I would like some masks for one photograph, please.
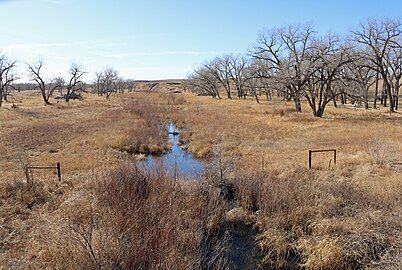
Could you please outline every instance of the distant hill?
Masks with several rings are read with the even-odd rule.
[[[186,80],[184,79],[168,79],[164,80],[138,80],[134,81],[135,85],[135,90],[138,91],[146,91],[165,92],[173,92],[171,93],[185,91],[185,84]]]

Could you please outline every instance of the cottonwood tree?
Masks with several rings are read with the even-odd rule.
[[[256,71],[255,67],[251,66],[245,70],[245,74],[244,74],[247,79],[244,81],[246,82],[244,86],[247,90],[247,94],[248,93],[255,97],[257,103],[260,103],[259,98],[259,94],[260,96],[263,88],[263,87],[261,79],[258,78],[256,74],[257,71]]]
[[[225,90],[226,94],[229,99],[232,99],[231,91],[230,74],[230,66],[231,56],[229,55],[225,55],[221,57],[216,57],[210,61],[204,62],[203,67],[203,68],[207,70],[209,75],[212,75],[215,79],[216,82],[217,80],[220,84]]]
[[[94,87],[96,92],[98,96],[102,96],[101,87],[102,80],[103,74],[103,72],[101,71],[96,71],[95,74],[95,78],[94,83],[95,87]]]
[[[380,74],[383,82],[384,90],[388,98],[390,106],[389,105],[390,112],[394,112],[394,96],[393,98],[391,79],[392,75],[390,69],[390,63],[389,59],[391,58],[392,50],[397,49],[401,47],[400,41],[402,30],[400,21],[388,19],[380,20],[380,21],[372,19],[367,22],[360,25],[359,29],[351,30],[355,41],[366,49],[366,53],[365,57],[370,61],[373,69]]]
[[[13,87],[12,83],[18,79],[14,71],[16,66],[17,61],[11,60],[4,54],[0,54],[0,107],[2,106],[3,100],[7,100],[7,97],[11,94],[10,92],[13,88]]]
[[[396,111],[398,108],[398,102],[399,90],[401,86],[402,66],[402,47],[400,46],[394,46],[389,53],[387,61],[391,75],[390,83],[393,96],[394,100],[394,107]],[[400,37],[398,43],[398,44],[402,45],[402,37]]]
[[[229,63],[229,68],[228,68],[230,79],[234,82],[237,92],[238,99],[239,98],[246,98],[247,92],[246,94],[246,90],[245,83],[247,79],[245,75],[246,71],[249,61],[245,56],[241,55],[230,55],[229,58],[228,65]]]
[[[253,59],[247,69],[246,76],[248,76],[253,83],[259,85],[258,91],[260,96],[264,92],[267,100],[272,100],[273,90],[276,90],[279,98],[280,89],[276,86],[281,85],[275,82],[274,70],[273,66],[269,62],[258,59]]]
[[[127,79],[125,82],[127,91],[129,92],[133,92],[135,88],[135,83],[134,79]]]
[[[211,71],[211,70],[205,67],[206,66],[202,66],[194,70],[193,74],[189,75],[188,78],[188,82],[194,92],[200,95],[208,95],[213,97],[214,98],[220,98],[219,89],[219,81],[216,77]]]
[[[123,78],[119,77],[118,76],[116,83],[116,88],[117,88],[115,92],[117,92],[121,94],[124,94],[127,88],[127,86],[126,82]]]
[[[59,76],[60,77],[55,77],[52,79],[51,80],[51,84],[55,84],[58,85],[59,89],[59,92],[60,96],[63,96],[63,91],[65,84],[65,80],[64,78]]]
[[[46,83],[42,73],[42,69],[44,65],[44,62],[41,58],[34,63],[32,64],[27,64],[28,68],[28,72],[31,79],[31,80],[35,82],[41,93],[45,105],[49,105],[51,104],[49,100],[53,93],[57,88],[61,88],[63,83],[63,79],[61,78],[56,78],[52,79],[49,83]]]
[[[284,86],[282,89],[286,89],[286,93],[294,102],[296,111],[301,113],[301,99],[304,95],[308,81],[315,71],[315,63],[318,59],[313,52],[312,43],[315,37],[316,32],[311,24],[299,25],[288,26],[281,28],[273,28],[259,35],[257,42],[251,55],[256,59],[267,61],[275,70],[278,80],[276,80]]]
[[[66,93],[65,97],[65,101],[68,102],[78,94],[84,91],[85,91],[85,84],[83,81],[83,77],[86,73],[81,65],[74,63],[72,63],[69,69],[69,73],[70,77],[66,86],[67,93]]]
[[[111,67],[107,67],[102,71],[96,74],[98,84],[97,88],[100,95],[105,95],[106,99],[109,99],[111,94],[118,91],[121,86],[122,82],[120,78],[119,79],[118,71]]]
[[[321,117],[323,116],[326,105],[331,101],[335,101],[335,97],[342,93],[339,88],[334,88],[334,82],[341,79],[341,72],[343,67],[347,64],[353,61],[353,57],[351,55],[351,46],[342,42],[340,38],[329,34],[328,36],[319,40],[315,41],[312,45],[313,50],[310,52],[312,59],[315,59],[313,69],[314,71],[307,80],[307,85],[304,95],[310,106],[314,116]]]
[[[361,52],[358,51],[353,53],[357,59],[345,65],[345,67],[343,70],[343,78],[349,82],[348,89],[348,94],[353,97],[355,97],[363,101],[365,109],[369,109],[369,102],[370,98],[369,91],[371,86],[378,83],[377,72],[369,65],[371,64],[364,56]],[[374,101],[376,98],[377,93],[374,94]],[[378,91],[378,84],[376,87]]]

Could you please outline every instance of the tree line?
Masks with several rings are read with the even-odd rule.
[[[190,88],[197,94],[221,98],[222,93],[231,100],[234,94],[238,98],[254,97],[258,103],[260,97],[264,95],[268,101],[275,95],[289,101],[293,101],[296,111],[302,112],[302,99],[306,100],[314,116],[322,117],[328,103],[332,102],[336,108],[339,102],[345,104],[349,101],[354,103],[363,104],[365,108],[369,110],[370,104],[376,109],[378,100],[392,112],[398,109],[398,97],[401,84],[402,66],[402,29],[400,21],[391,19],[376,20],[371,19],[353,29],[345,36],[333,34],[319,35],[312,24],[290,25],[268,29],[260,34],[248,53],[223,55],[204,62],[188,76]],[[369,91],[374,88],[374,95]]]
[[[50,98],[54,95],[55,91],[59,91],[59,95],[54,98],[65,100],[67,102],[73,99],[81,99],[81,93],[89,91],[95,92],[99,96],[104,96],[107,100],[112,93],[123,93],[126,91],[133,91],[134,87],[134,80],[130,79],[123,79],[117,70],[111,67],[105,67],[103,70],[95,72],[95,78],[92,83],[86,83],[83,79],[84,75],[88,73],[81,64],[72,63],[68,70],[68,78],[58,76],[51,78],[45,78],[44,74],[44,69],[45,65],[43,60],[39,59],[32,63],[25,63],[30,83],[16,83],[20,79],[16,71],[18,62],[8,57],[5,53],[0,53],[0,108],[4,101],[8,101],[9,98],[13,96],[13,91],[19,91],[23,88],[34,89],[39,89],[44,103],[47,105],[51,104]]]

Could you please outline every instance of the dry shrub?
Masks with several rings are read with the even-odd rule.
[[[143,102],[141,103],[132,101],[125,104],[125,110],[132,114],[140,117],[140,121],[130,129],[123,140],[120,144],[119,148],[131,154],[150,154],[159,155],[167,151],[169,148],[167,141],[167,132],[161,114],[161,110],[159,106],[153,103],[147,102]]]
[[[369,153],[374,163],[380,165],[388,165],[395,159],[395,155],[394,148],[390,142],[388,142],[386,138],[379,137],[375,137],[372,141],[369,148]]]
[[[47,202],[51,195],[51,191],[47,185],[42,181],[34,181],[27,183],[26,181],[22,181],[15,178],[13,181],[5,183],[2,187],[1,198],[6,199],[12,199],[25,206],[31,210],[35,205],[41,205]]]
[[[290,255],[294,256],[295,255],[289,251],[292,251],[292,245],[288,239],[288,235],[284,231],[276,229],[268,228],[262,233],[257,238],[259,246],[262,251],[264,256],[262,262],[268,269],[282,269],[286,267],[290,263],[288,263]]]
[[[133,115],[136,115],[142,118],[144,118],[146,114],[155,115],[157,115],[162,114],[166,112],[166,108],[163,106],[158,104],[154,101],[148,100],[128,100],[130,101],[126,101],[123,105],[123,110]]]
[[[201,228],[205,228],[205,234],[210,234],[214,232],[224,218],[226,212],[219,207],[222,202],[214,189],[200,183],[185,187],[169,178],[164,171],[151,171],[128,163],[101,174],[94,180],[86,184],[81,191],[72,196],[63,205],[64,210],[60,210],[61,219],[50,221],[43,228],[50,228],[50,233],[42,237],[42,245],[46,246],[46,250],[41,252],[43,261],[47,261],[53,268],[78,269],[198,269],[202,259],[201,242],[203,235]],[[51,260],[52,253],[56,258]]]
[[[95,190],[99,205],[110,211],[108,219],[112,220],[119,240],[118,261],[123,269],[146,269],[155,268],[170,269],[174,268],[189,269],[196,260],[197,250],[197,229],[199,225],[191,209],[191,197],[163,173],[155,174],[130,165],[125,165],[110,174],[105,175],[99,180]],[[196,208],[198,202],[192,201]]]
[[[374,194],[368,193],[365,187],[361,187],[353,179],[339,178],[333,173],[324,174],[300,167],[296,167],[285,175],[280,176],[273,173],[269,173],[251,168],[247,169],[238,169],[234,175],[226,181],[234,185],[236,192],[236,204],[248,210],[251,216],[255,216],[256,224],[260,232],[258,241],[263,254],[263,262],[267,268],[298,268],[302,267],[308,269],[352,269],[364,267],[381,261],[382,256],[391,248],[396,245],[394,235],[400,228],[400,223],[393,212],[397,206],[395,199],[377,201]],[[372,206],[382,210],[372,214]]]
[[[151,117],[147,117],[136,125],[135,127],[131,128],[126,136],[123,140],[119,148],[131,154],[142,154],[149,155],[147,154],[159,155],[167,151],[169,147],[167,140],[167,133],[165,128],[163,124],[156,119]]]
[[[271,106],[266,112],[268,114],[274,116],[286,116],[291,114],[292,113],[296,112],[297,111],[293,108],[285,107],[279,108],[275,106]]]
[[[302,250],[307,259],[303,265],[307,269],[322,270],[329,269],[327,270],[336,269],[344,269],[343,253],[342,246],[336,239],[327,239],[325,238],[317,241],[311,240],[300,241],[298,248]]]
[[[166,101],[168,106],[169,105],[183,105],[187,102],[182,94],[172,93],[167,93],[168,94],[165,94],[164,98]]]

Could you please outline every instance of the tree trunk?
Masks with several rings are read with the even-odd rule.
[[[387,81],[385,82],[386,86],[386,93],[388,97],[390,106],[389,105],[390,111],[389,109],[390,113],[394,112],[394,108],[393,104],[394,106],[393,97],[391,91],[391,86],[389,82]]]
[[[379,75],[377,71],[375,85],[375,90],[374,101],[373,108],[376,109],[377,107],[378,90],[379,79]]]
[[[294,95],[293,100],[294,98],[295,108],[297,112],[301,112],[302,111],[300,98],[296,96],[295,97]]]
[[[346,98],[344,93],[341,93],[340,97],[341,99],[341,103],[342,105],[346,105]]]
[[[259,100],[257,92],[255,95],[256,101],[258,104],[259,102]]]
[[[231,89],[227,90],[227,95],[228,99],[232,99],[230,90]]]
[[[318,109],[315,113],[314,111],[314,116],[318,117],[322,117],[324,113],[325,107],[323,104],[321,107],[320,105]]]
[[[369,105],[368,94],[369,89],[367,89],[369,88],[365,89],[364,96],[364,101],[365,109],[367,110],[369,109]]]
[[[400,79],[397,79],[395,83],[394,96],[394,105],[395,103],[394,109],[397,110],[398,110],[399,94],[400,83]]]

